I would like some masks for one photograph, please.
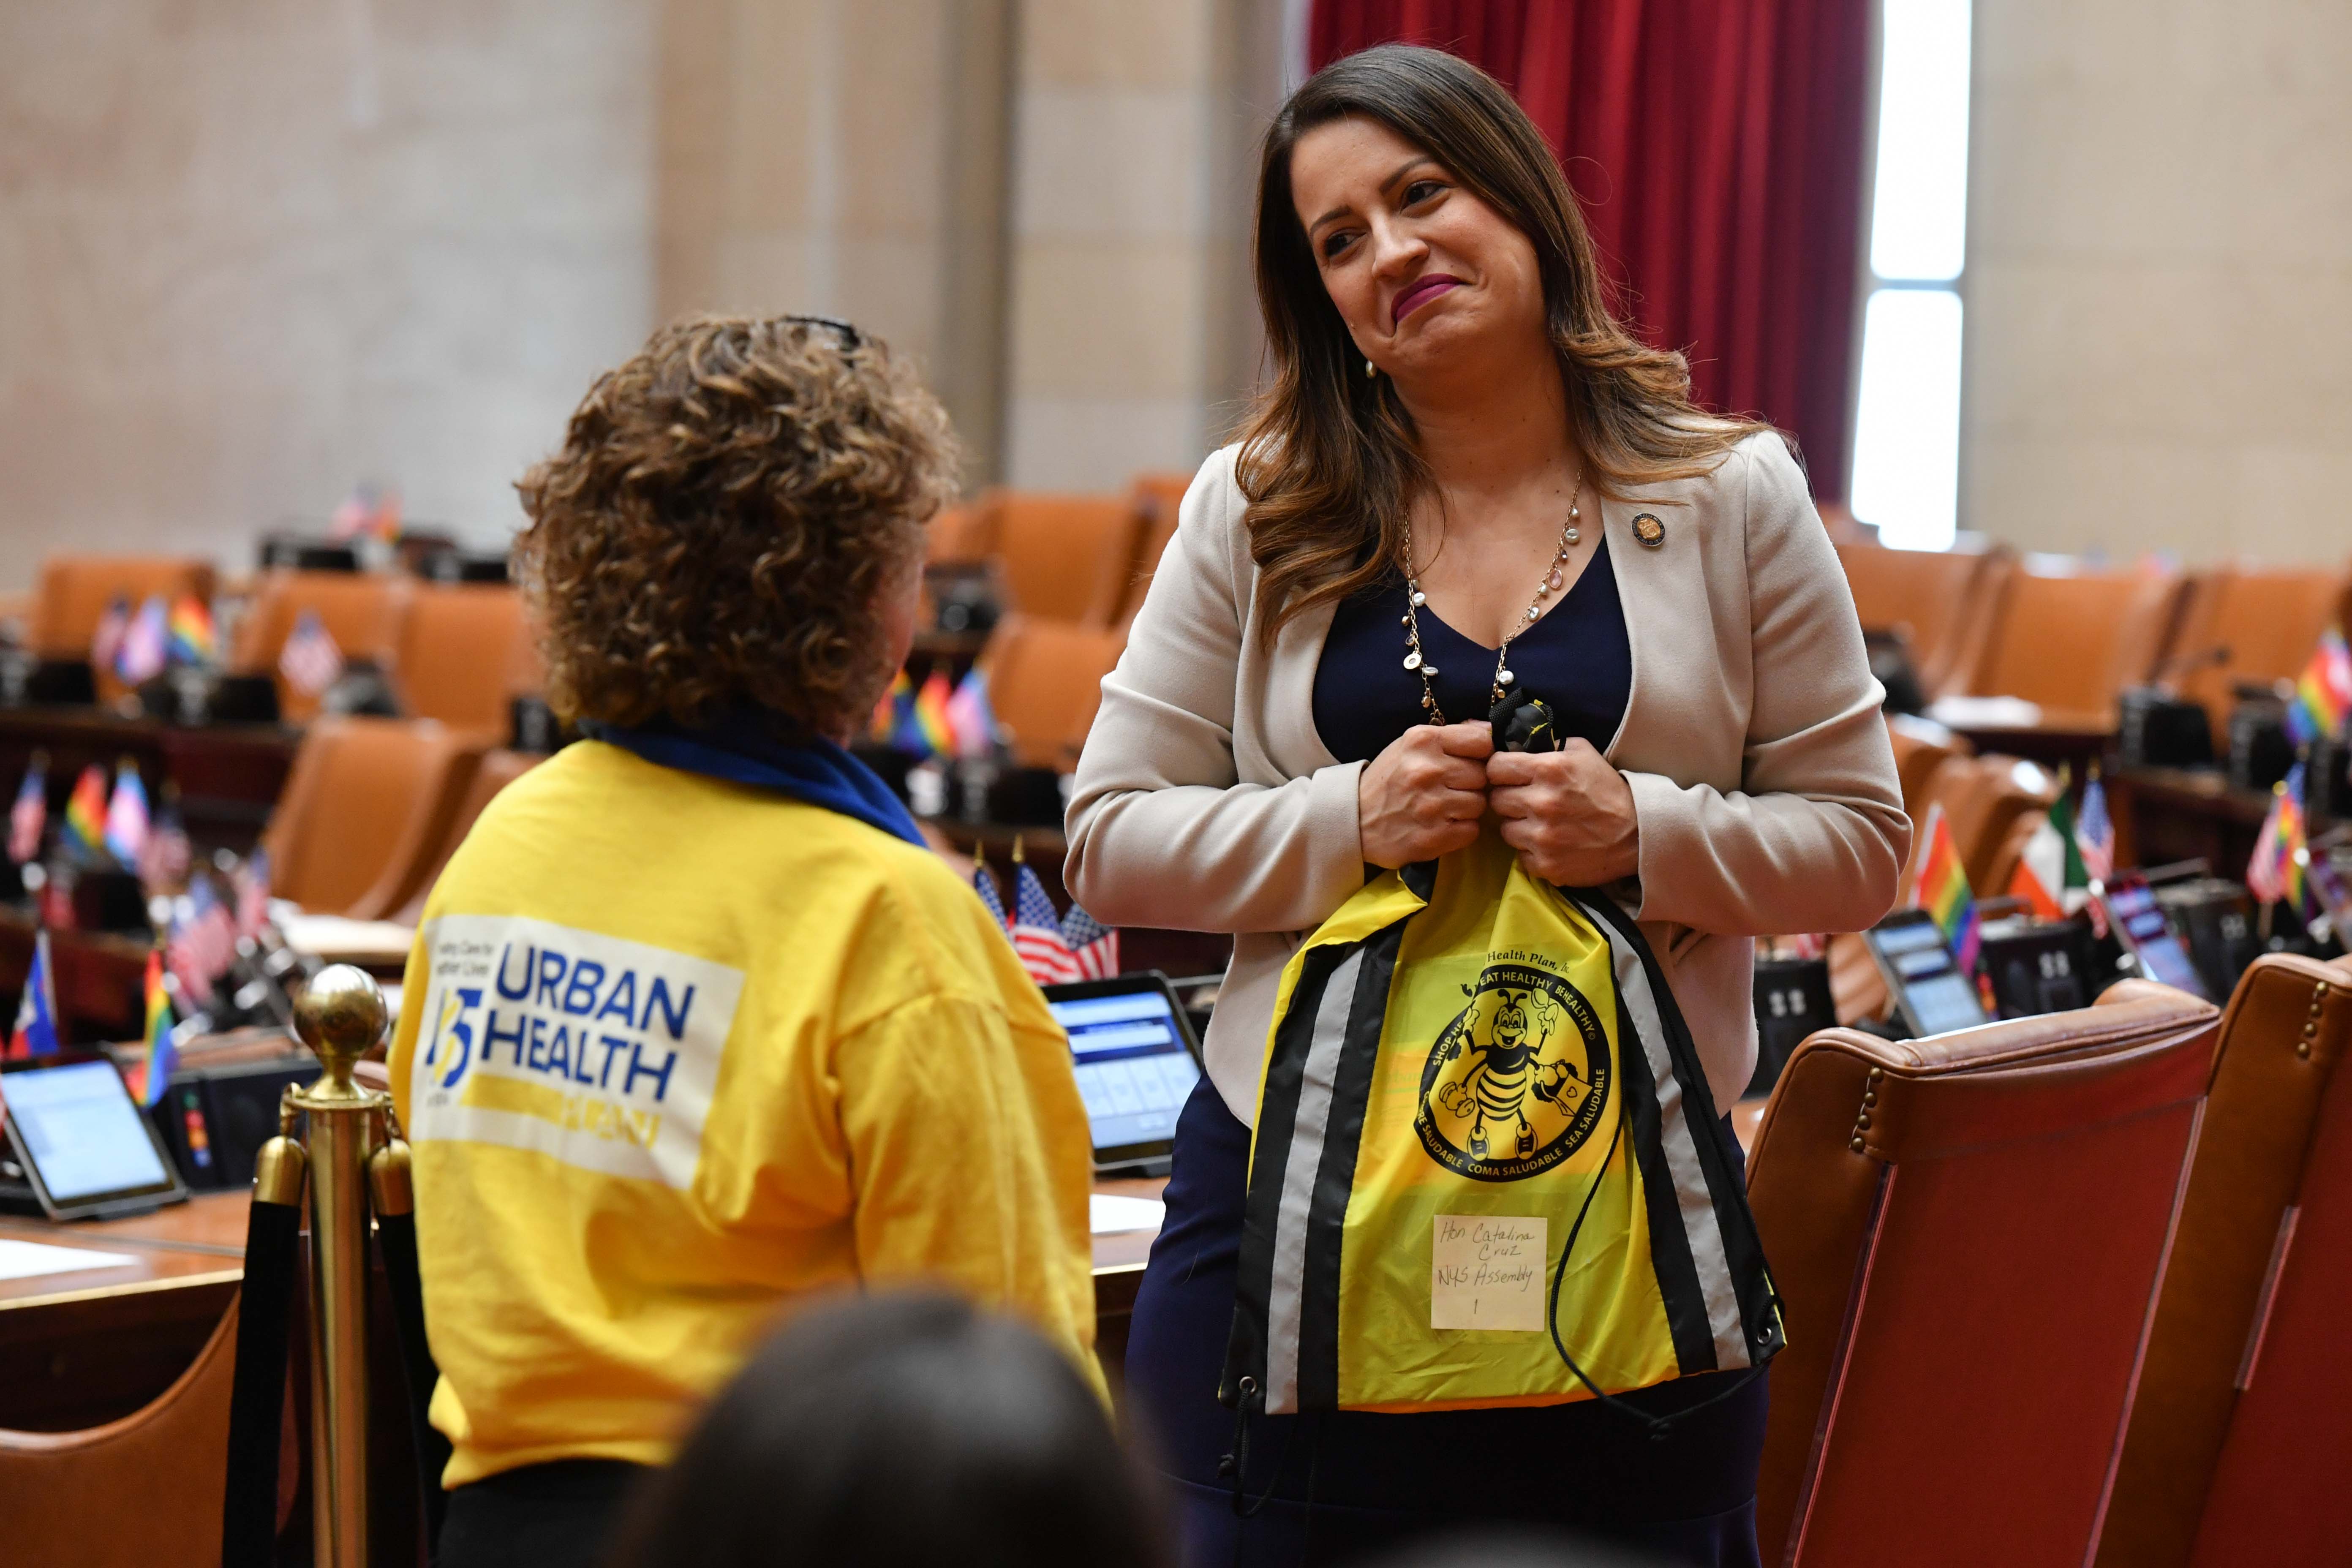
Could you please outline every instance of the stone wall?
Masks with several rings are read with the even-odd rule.
[[[1963,525],[2032,549],[2104,552],[2119,560],[2164,550],[2192,564],[2232,556],[2341,564],[2352,556],[2352,7],[2331,0],[1977,0],[1961,502]]]
[[[47,549],[191,551],[247,566],[256,531],[289,519],[322,520],[358,480],[397,485],[412,517],[495,543],[519,521],[510,481],[551,443],[591,376],[640,340],[652,321],[652,7],[647,0],[79,0],[0,7],[0,588],[27,585]]]

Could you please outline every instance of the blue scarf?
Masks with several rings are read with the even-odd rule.
[[[644,727],[626,728],[586,721],[583,732],[657,764],[775,792],[802,802],[836,812],[919,847],[925,843],[909,811],[877,773],[837,743],[821,738],[791,744],[767,735],[756,715],[739,711],[703,728],[689,730],[658,718]]]

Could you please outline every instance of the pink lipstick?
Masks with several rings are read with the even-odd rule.
[[[1444,291],[1461,284],[1462,280],[1450,275],[1430,274],[1416,279],[1399,292],[1392,303],[1392,323],[1400,323],[1412,311]]]

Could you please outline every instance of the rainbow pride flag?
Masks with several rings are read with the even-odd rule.
[[[1976,971],[1979,937],[1979,921],[1976,903],[1940,804],[1931,807],[1925,834],[1926,845],[1910,902],[1931,914],[1943,932],[1962,973],[1972,978]]]
[[[948,710],[953,692],[944,668],[935,668],[917,694],[914,707],[915,716],[925,743],[933,755],[951,755],[956,750],[956,733]]]
[[[84,769],[68,803],[60,835],[60,845],[69,855],[85,862],[96,858],[102,850],[109,807],[109,796],[104,769],[94,763]]]
[[[2292,741],[2299,746],[2345,734],[2347,718],[2352,718],[2352,654],[2340,629],[2330,626],[2300,675],[2285,711],[2285,721]]]
[[[872,743],[885,745],[891,743],[896,731],[901,699],[911,703],[912,689],[903,668],[896,676],[890,688],[878,699],[869,721],[867,738]]]
[[[163,976],[164,963],[161,946],[151,950],[144,976],[145,1029],[145,1053],[138,1081],[130,1085],[143,1105],[151,1108],[161,1101],[178,1062],[173,1033],[175,1021]]]
[[[203,601],[192,595],[182,596],[171,608],[167,625],[169,655],[173,661],[199,666],[212,660],[215,647],[215,626],[208,609]]]

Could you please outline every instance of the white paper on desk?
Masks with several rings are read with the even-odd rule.
[[[1928,717],[1954,730],[1986,729],[2029,729],[2040,725],[2043,712],[2037,703],[2011,696],[1975,696],[1956,695],[1940,698],[1929,706]]]
[[[0,1280],[13,1279],[135,1265],[137,1258],[127,1255],[0,1237]]]
[[[1164,1221],[1165,1205],[1160,1200],[1097,1194],[1090,1195],[1090,1234],[1102,1235],[1159,1228]]]
[[[331,915],[295,912],[278,921],[286,942],[296,951],[332,960],[357,958],[404,962],[415,935],[414,929],[395,922],[354,920]]]

